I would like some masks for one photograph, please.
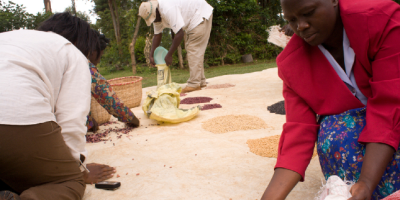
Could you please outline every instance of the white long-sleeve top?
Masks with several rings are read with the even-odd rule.
[[[62,135],[74,158],[79,162],[81,154],[86,157],[87,153],[85,147],[86,142],[85,135],[87,130],[85,125],[86,117],[89,112],[91,95],[90,90],[91,77],[86,57],[72,44],[65,38],[55,33],[30,30],[20,30],[10,32],[0,33],[0,124],[11,125],[30,125],[53,121],[59,124],[62,129]]]

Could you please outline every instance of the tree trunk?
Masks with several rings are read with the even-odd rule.
[[[137,64],[135,54],[135,46],[138,34],[141,21],[141,17],[138,16],[137,18],[137,22],[134,34],[132,41],[132,43],[130,45],[130,51],[132,63],[132,72],[134,76],[136,73],[136,66]]]
[[[115,31],[115,35],[120,55],[122,54],[122,50],[120,44],[121,44],[120,27],[119,23],[119,19],[117,18],[119,16],[118,13],[116,17],[116,15],[114,9],[115,3],[114,1],[116,0],[108,0],[108,3],[110,10],[113,23],[114,31]]]
[[[75,4],[75,0],[72,0],[72,9],[74,16],[77,16],[76,8]]]
[[[179,65],[180,69],[184,69],[183,63],[182,50],[181,44],[180,43],[178,47],[177,51],[178,49],[178,53]],[[175,35],[173,31],[172,30],[171,28],[171,32],[172,40],[174,40]]]
[[[115,9],[116,20],[117,24],[117,31],[120,42],[121,41],[120,26],[120,20],[119,22],[120,18],[119,16],[118,7],[116,6],[116,2],[117,1],[113,0],[113,5]]]
[[[45,10],[47,12],[52,12],[51,5],[51,1],[49,0],[44,0]]]

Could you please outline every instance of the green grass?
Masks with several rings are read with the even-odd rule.
[[[258,61],[254,61],[253,63],[241,64],[226,65],[222,66],[210,67],[205,69],[205,74],[206,78],[210,78],[224,75],[235,74],[241,74],[254,72],[276,67],[276,63],[275,60],[262,60]],[[142,86],[145,87],[153,86],[157,85],[156,72],[156,68],[139,67],[138,72],[135,76],[139,76],[143,77]],[[132,69],[126,69],[114,72],[110,72],[103,68],[99,68],[100,73],[107,79],[111,79],[121,77],[132,76]],[[178,83],[185,83],[189,77],[189,70],[187,69],[179,70],[181,69],[171,69],[172,81]]]

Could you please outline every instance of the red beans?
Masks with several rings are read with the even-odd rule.
[[[200,109],[202,110],[206,110],[218,108],[222,108],[223,107],[219,104],[206,104]]]
[[[193,104],[204,103],[208,103],[213,99],[209,97],[188,97],[190,98],[186,98],[181,101],[180,104]]]

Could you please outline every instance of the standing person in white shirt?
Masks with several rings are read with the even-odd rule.
[[[185,46],[187,52],[187,56],[189,64],[190,73],[190,77],[187,82],[187,86],[181,91],[184,93],[201,90],[201,87],[206,87],[206,79],[204,73],[204,55],[209,39],[212,26],[213,8],[204,0],[159,0],[155,1],[143,2],[139,9],[139,14],[146,22],[149,27],[154,21],[154,36],[152,46],[150,53],[150,60],[152,65],[156,65],[153,58],[155,49],[160,45],[162,37],[162,32],[164,28],[170,28],[175,34],[172,44],[165,58],[166,63],[168,66],[172,64],[172,56],[185,36],[187,39]]]
[[[58,34],[51,32],[28,30],[22,30],[0,33],[0,161],[0,198],[15,199],[43,200],[64,199],[73,200],[82,199],[85,188],[83,175],[84,167],[83,163],[87,153],[85,149],[86,117],[89,112],[91,95],[90,90],[91,78],[87,58],[98,43],[98,38],[90,28],[89,24],[82,20],[67,13],[53,15],[49,20],[61,30],[62,34]]]

